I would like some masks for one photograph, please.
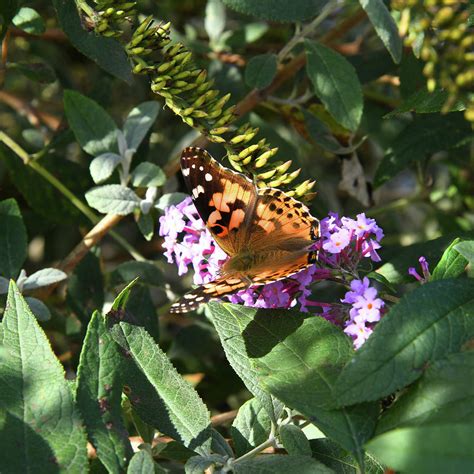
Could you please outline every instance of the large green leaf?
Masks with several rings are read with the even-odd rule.
[[[64,106],[67,119],[70,126],[78,142],[85,151],[90,154],[96,156],[116,148],[117,130],[116,124],[110,116],[101,106],[91,99],[74,90],[66,90],[64,93]]]
[[[384,0],[358,0],[373,25],[375,30],[392,57],[395,63],[399,63],[402,56],[402,40],[399,35],[397,26],[389,11],[383,1]]]
[[[246,327],[252,320],[257,310],[237,305],[211,303],[209,306],[211,319],[216,329],[228,361],[237,374],[242,380],[247,388],[260,402],[274,421],[278,419],[282,407],[279,403],[272,399],[271,395],[260,388],[258,381],[258,372],[251,364],[246,352],[246,348],[242,333]]]
[[[8,279],[17,277],[27,256],[27,236],[21,213],[17,203],[14,199],[8,199],[0,202],[0,275]]]
[[[323,45],[311,40],[305,40],[305,47],[307,59],[307,73],[313,85],[316,94],[336,121],[351,131],[357,130],[362,116],[363,108],[363,99],[361,86],[355,69],[342,55]]]
[[[402,298],[377,325],[372,335],[342,372],[336,384],[335,399],[337,404],[348,405],[365,401],[375,400],[390,394],[416,380],[423,372],[425,365],[460,349],[463,343],[474,335],[474,281],[466,279],[442,280],[423,285]]]
[[[396,428],[426,424],[453,423],[461,423],[469,420],[474,423],[474,352],[468,351],[459,353],[450,354],[447,358],[436,361],[427,369],[426,373],[389,408],[383,415],[377,426],[377,435]]]
[[[66,34],[74,47],[83,54],[91,59],[111,75],[130,83],[132,79],[131,67],[124,49],[122,45],[117,41],[113,39],[99,36],[94,32],[88,32],[82,26],[81,20],[78,13],[76,2],[68,0],[53,0],[53,4],[56,10],[60,26]]]
[[[137,413],[145,422],[182,443],[187,447],[203,455],[209,454],[211,441],[210,415],[206,407],[193,387],[181,377],[164,353],[144,328],[125,322],[116,322],[111,329],[112,336],[121,347],[124,352],[123,366],[124,374],[124,382],[128,388],[127,395]]]
[[[285,0],[260,0],[257,2],[253,0],[222,0],[225,5],[232,9],[245,14],[273,21],[286,22],[293,22],[308,19],[317,15],[319,11],[327,2],[327,0],[294,0],[290,3]]]
[[[402,428],[387,432],[372,439],[367,445],[368,451],[390,468],[403,472],[421,474],[445,473],[460,474],[471,474],[474,469],[474,451],[471,445],[474,438],[474,423],[450,423],[417,427]]]
[[[96,311],[91,318],[81,352],[78,370],[77,387],[77,403],[87,430],[89,439],[96,449],[97,455],[109,472],[118,472],[124,469],[133,452],[121,416],[121,395],[122,391],[121,374],[121,357],[114,342],[106,329],[103,316]]]
[[[72,389],[65,379],[64,370],[51,348],[48,340],[14,283],[10,283],[7,305],[1,325],[1,338],[2,352],[0,360],[0,383],[2,387],[0,394],[0,441],[2,448],[1,463],[3,472],[31,472],[32,466],[43,473],[57,473],[59,469],[64,472],[87,472],[86,436],[78,413],[74,405]]]
[[[436,152],[454,148],[466,143],[474,136],[469,124],[464,118],[462,113],[452,113],[447,115],[433,114],[426,114],[416,117],[412,124],[408,125],[395,139],[385,155],[376,171],[374,185],[378,187],[415,162],[426,158]]]
[[[269,53],[267,54],[257,55],[250,59],[245,70],[245,81],[251,88],[262,89],[268,86],[272,82],[277,70],[277,55]]]
[[[332,400],[332,385],[344,363],[349,360],[353,352],[350,340],[342,331],[323,319],[288,310],[261,310],[228,304],[214,304],[210,307],[214,322],[224,345],[229,361],[235,364],[244,381],[249,378],[253,391],[256,383],[267,390],[287,405],[299,411],[315,424],[323,432],[357,455],[359,462],[363,463],[362,444],[372,435],[378,413],[377,404],[366,404],[340,410],[326,409]],[[257,384],[257,390],[262,389]]]

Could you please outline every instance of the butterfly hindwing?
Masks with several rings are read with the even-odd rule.
[[[195,205],[201,217],[218,243],[224,251],[230,255],[237,253],[246,239],[245,231],[248,227],[248,219],[252,214],[257,197],[255,185],[245,176],[223,167],[204,150],[194,147],[188,147],[182,152],[181,161],[182,173],[186,184],[191,194]]]

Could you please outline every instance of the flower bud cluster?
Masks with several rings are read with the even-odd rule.
[[[391,5],[400,11],[410,18],[409,33],[406,40],[406,44],[419,51],[420,56],[425,63],[423,72],[427,79],[428,90],[432,91],[436,88],[443,88],[450,94],[442,110],[448,112],[457,100],[462,100],[466,106],[465,116],[468,121],[474,122],[474,24],[469,21],[470,7],[468,0],[395,0]]]
[[[131,21],[136,16],[136,1],[108,0],[94,0],[94,9],[96,15],[94,19],[94,31],[99,34],[106,37],[121,37],[123,33],[123,23]]]

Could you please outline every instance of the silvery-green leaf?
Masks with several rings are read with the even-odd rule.
[[[0,294],[7,294],[8,292],[9,280],[6,278],[0,276]]]
[[[106,185],[104,186],[96,187],[87,192],[85,196],[88,204],[99,212],[122,215],[127,215],[133,212],[140,204],[140,198],[129,188],[119,185]]]
[[[162,186],[166,180],[166,176],[162,169],[158,166],[152,163],[148,162],[143,162],[136,167],[133,171],[131,177],[131,182],[133,186],[138,187],[143,187]]]
[[[47,268],[38,271],[27,277],[23,285],[23,291],[31,290],[42,287],[50,285],[61,281],[67,278],[67,274],[60,270],[53,268]]]
[[[89,167],[92,178],[94,183],[98,184],[104,181],[109,178],[112,174],[114,170],[121,161],[120,155],[110,152],[102,154],[92,160]]]
[[[206,12],[204,21],[204,25],[207,33],[211,41],[214,42],[219,39],[224,30],[226,21],[226,14],[225,7],[221,1],[222,0],[208,0],[206,7]]]
[[[124,133],[128,148],[137,149],[144,138],[155,121],[158,114],[160,105],[155,101],[149,101],[141,104],[134,108],[129,114],[124,125]]]
[[[188,195],[184,193],[175,192],[173,193],[168,193],[161,196],[158,201],[155,205],[155,208],[162,211],[166,208],[172,205],[176,205],[183,201]]]
[[[34,315],[38,321],[47,321],[51,318],[51,314],[47,306],[41,301],[36,298],[32,297],[24,297],[31,311]]]

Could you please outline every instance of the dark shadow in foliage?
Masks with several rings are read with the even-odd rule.
[[[48,474],[60,473],[60,467],[57,463],[56,456],[46,441],[29,426],[9,412],[5,412],[2,422],[0,420],[0,443],[2,447],[1,462],[2,472],[28,472],[34,466],[40,467],[41,473]]]
[[[303,323],[307,317],[314,317],[310,314],[306,315],[302,313],[295,313],[284,310],[271,310],[259,309],[255,316],[246,327],[242,333],[243,338],[245,342],[247,353],[250,358],[260,358],[271,352],[275,346],[297,330]],[[271,330],[275,327],[275,331]]]

